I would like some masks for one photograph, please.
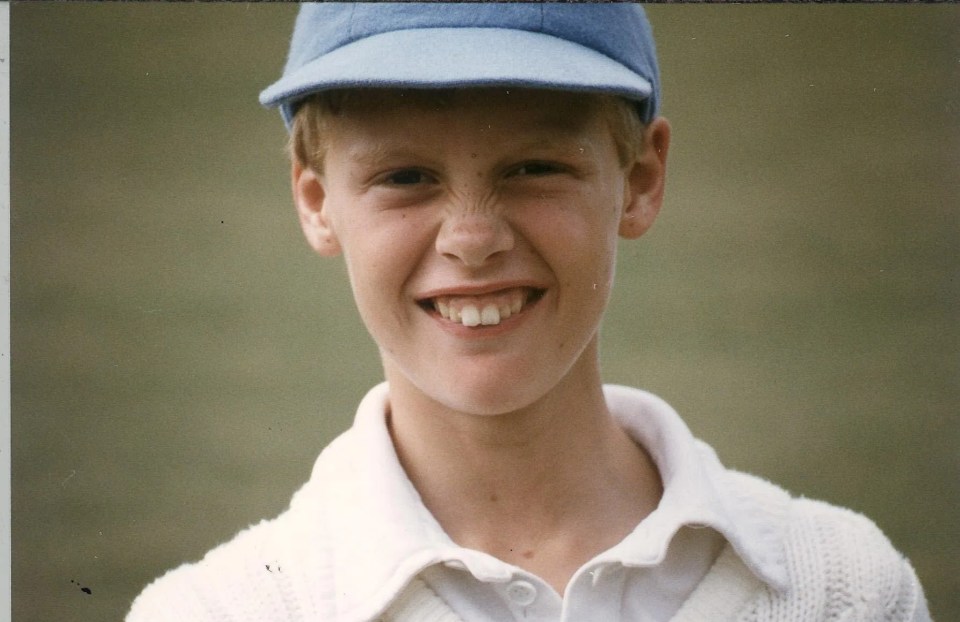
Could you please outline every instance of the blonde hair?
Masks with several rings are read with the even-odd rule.
[[[293,118],[288,146],[288,155],[301,165],[318,172],[323,172],[325,154],[328,146],[326,139],[330,119],[339,115],[352,99],[369,95],[373,90],[382,93],[384,89],[341,89],[321,92],[312,95],[302,102]],[[634,103],[618,96],[599,94],[584,94],[606,120],[614,141],[621,166],[626,166],[635,161],[642,151],[645,127]],[[434,108],[448,106],[453,99],[456,89],[394,89],[399,96],[407,98],[416,105]]]

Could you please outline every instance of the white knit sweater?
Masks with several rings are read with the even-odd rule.
[[[445,563],[456,550],[436,534],[440,530],[398,465],[381,418],[387,388],[374,389],[361,405],[356,426],[332,443],[319,458],[310,481],[296,494],[287,512],[243,531],[231,541],[209,552],[200,562],[175,569],[149,586],[134,603],[126,622],[459,622],[462,618],[421,579],[421,570]],[[664,486],[686,498],[713,499],[706,523],[724,535],[728,545],[671,620],[675,622],[929,622],[926,604],[914,571],[873,523],[859,514],[815,501],[792,498],[781,489],[760,479],[725,469],[708,447],[694,440],[676,413],[655,396],[622,387],[605,388],[612,411],[650,451],[662,472],[677,480],[676,465],[687,464],[698,485],[686,488],[674,482]],[[363,477],[367,470],[383,467],[386,460],[397,476],[385,487],[382,479]],[[664,451],[685,453],[685,460],[673,461]]]

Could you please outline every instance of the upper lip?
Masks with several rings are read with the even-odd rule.
[[[416,300],[421,301],[445,296],[449,297],[460,296],[479,296],[492,294],[516,288],[524,288],[538,290],[547,289],[543,285],[527,280],[519,280],[515,281],[504,281],[492,283],[463,284],[439,287],[424,291],[415,296]]]

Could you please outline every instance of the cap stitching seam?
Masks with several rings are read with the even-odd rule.
[[[355,20],[354,20],[356,9],[356,3],[351,4],[349,22],[349,26],[348,35],[351,41],[355,40],[355,33],[354,28]]]

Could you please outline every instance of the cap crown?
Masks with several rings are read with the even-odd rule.
[[[647,122],[656,114],[659,103],[659,74],[651,29],[641,6],[627,3],[309,3],[302,6],[295,25],[283,77],[260,95],[264,105],[278,105],[288,123],[299,100],[312,92],[345,87],[433,88],[506,85],[617,94],[638,101],[641,115]]]

